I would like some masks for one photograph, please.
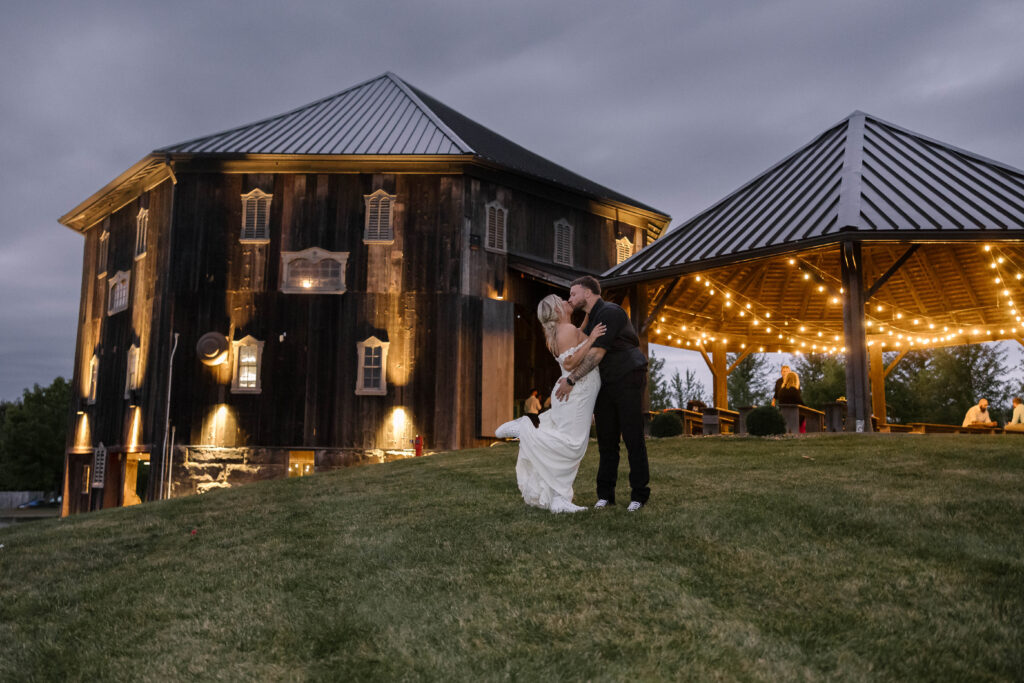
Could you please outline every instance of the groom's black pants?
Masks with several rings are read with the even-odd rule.
[[[647,370],[646,366],[630,372],[620,379],[602,384],[595,406],[596,430],[600,455],[597,479],[597,497],[614,503],[619,461],[619,446],[620,436],[627,449],[630,473],[631,500],[646,503],[650,495],[649,482],[649,470],[644,433],[643,397],[647,381]]]

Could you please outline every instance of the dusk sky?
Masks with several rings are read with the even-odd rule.
[[[389,71],[480,123],[563,166],[672,215],[675,226],[719,199],[857,109],[917,132],[1022,169],[1024,162],[1024,2],[849,0],[734,1],[730,0],[590,1],[300,2],[65,2],[5,0],[0,32],[0,206],[0,399],[16,399],[25,387],[71,376],[81,281],[82,237],[56,220],[154,149],[287,111]],[[677,352],[675,366],[704,365]]]

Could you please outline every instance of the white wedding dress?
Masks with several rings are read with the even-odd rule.
[[[539,427],[535,427],[527,416],[501,425],[495,433],[500,438],[519,438],[519,453],[516,468],[518,484],[526,503],[555,513],[580,511],[587,509],[573,504],[573,484],[580,463],[588,445],[594,406],[601,385],[600,374],[594,369],[578,381],[565,401],[554,398],[552,389],[551,408],[539,415]],[[563,377],[569,374],[564,365],[564,360],[582,346],[584,342],[563,352],[557,358]]]

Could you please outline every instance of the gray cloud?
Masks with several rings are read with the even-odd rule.
[[[23,388],[71,371],[79,290],[82,239],[55,220],[154,148],[280,113],[390,70],[481,123],[569,168],[672,214],[677,224],[737,187],[857,108],[895,123],[1019,167],[1024,165],[1024,49],[1019,38],[1024,8],[1019,2],[764,1],[592,1],[484,3],[478,1],[229,3],[192,0],[174,3],[14,1],[6,4],[0,35],[0,178],[0,238],[0,398],[14,398]]]

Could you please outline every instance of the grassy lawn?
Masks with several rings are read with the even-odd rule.
[[[1024,680],[1024,439],[1006,436],[833,435],[806,439],[680,438],[651,441],[652,498],[649,507],[628,515],[624,488],[617,508],[566,516],[525,508],[514,483],[515,446],[507,445],[252,485],[202,496],[0,528],[0,680],[332,679],[703,680]],[[591,446],[577,482],[577,503],[593,504],[597,447]]]

